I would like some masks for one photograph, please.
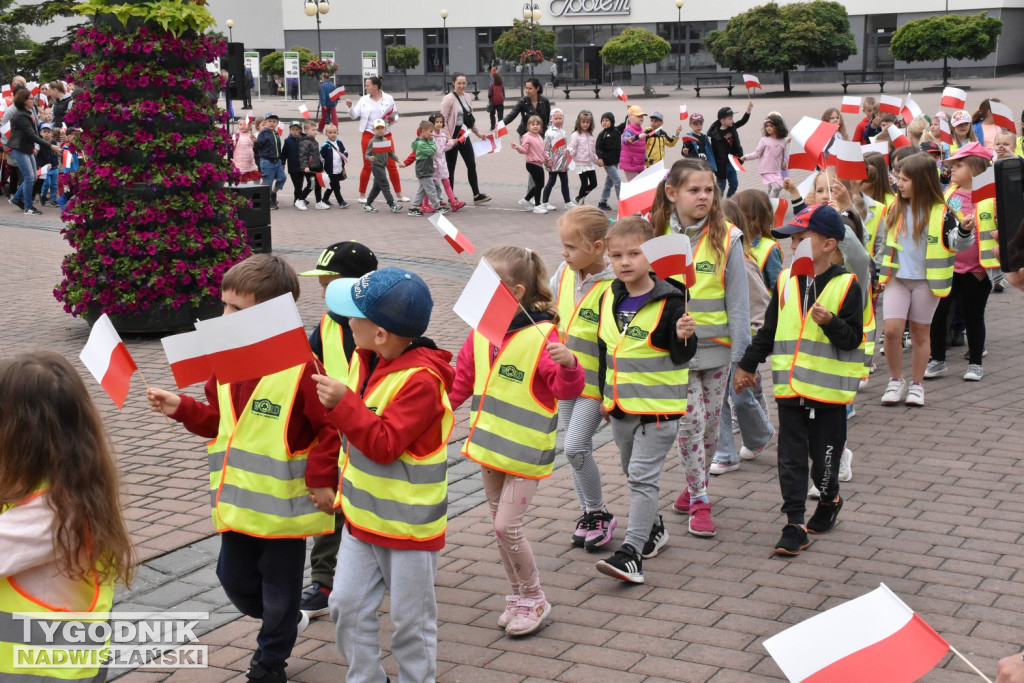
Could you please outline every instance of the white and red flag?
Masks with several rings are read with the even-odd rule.
[[[820,173],[816,170],[811,173],[798,185],[797,190],[800,197],[804,198],[813,192],[817,176]]]
[[[46,95],[40,93],[37,98],[37,102],[41,105],[45,107],[49,107],[49,101]]]
[[[955,109],[965,109],[966,105],[966,93],[964,90],[948,86],[943,91],[940,106]]]
[[[392,150],[393,146],[392,139],[384,138],[380,140],[374,140],[372,144],[372,149],[373,153],[386,153]]]
[[[836,166],[836,173],[839,178],[851,180],[867,180],[867,170],[864,162],[862,146],[856,142],[836,139],[829,150],[829,165]]]
[[[772,205],[774,217],[773,227],[775,228],[782,227],[785,223],[785,217],[790,205],[789,199],[780,198],[769,198]]]
[[[324,188],[328,188],[330,185],[330,181],[328,173],[324,172],[315,172],[316,181],[319,187]]]
[[[950,645],[885,585],[881,584],[877,589],[812,617],[766,640],[763,645],[790,682],[849,681],[885,681],[889,683],[910,683],[919,679],[937,664],[950,650]]]
[[[473,255],[475,248],[473,243],[462,233],[442,214],[435,213],[428,218],[430,222],[438,231],[456,252],[460,254],[464,252]]]
[[[856,114],[860,113],[861,105],[861,98],[854,96],[843,96],[840,111],[843,113]]]
[[[4,138],[9,138],[11,134],[11,125],[9,121],[6,123],[0,124],[0,135]]]
[[[729,159],[731,166],[738,172],[746,172],[745,168],[740,161],[740,159],[734,155],[729,154]]]
[[[976,204],[986,199],[994,199],[996,195],[995,172],[995,167],[990,165],[984,171],[973,178],[972,187],[972,202]]]
[[[800,151],[810,155],[817,166],[824,166],[823,157],[824,150],[832,140],[838,129],[837,125],[804,116],[790,131],[790,135],[794,143],[800,147]],[[793,168],[793,160],[791,155],[790,167]],[[796,168],[806,168],[806,166],[796,166]]]
[[[68,149],[64,149],[62,152],[62,157],[61,166],[62,170],[67,171],[71,171],[73,164],[73,153]]]
[[[694,143],[699,145],[699,140],[693,133],[689,132],[684,132],[681,136],[681,140],[684,144],[687,143]]]
[[[51,168],[51,164],[47,164],[37,169],[37,179],[45,179],[47,175]]]
[[[312,115],[308,108],[305,104],[301,104],[298,108],[298,112],[300,113],[303,118],[310,118]]]
[[[696,275],[690,240],[687,235],[675,233],[656,237],[642,244],[641,248],[648,261],[651,268],[660,279],[666,280],[672,277],[683,275],[683,282],[687,288],[693,287],[696,280]]]
[[[333,90],[329,94],[329,98],[332,102],[336,102],[343,96],[347,94],[345,86],[341,85]]]
[[[644,214],[652,208],[659,184],[664,180],[665,174],[664,161],[659,161],[646,169],[635,177],[632,181],[623,182],[620,187],[618,213],[620,217],[638,214]]]
[[[788,169],[798,169],[812,171],[817,169],[819,159],[804,151],[802,147],[795,141],[791,140],[786,157],[786,165]]]
[[[38,83],[34,82],[28,82],[26,85],[27,89],[29,90],[32,97],[37,97],[40,92],[40,88]]]
[[[212,367],[206,354],[206,350],[199,332],[193,331],[162,338],[161,342],[171,370],[178,388],[184,388],[193,384],[206,381],[212,375]]]
[[[516,298],[485,259],[481,259],[467,285],[453,308],[454,312],[476,331],[486,338],[493,344],[500,347],[518,307]]]
[[[1014,122],[1012,110],[1004,104],[990,99],[990,105],[994,123],[998,126],[1016,133],[1016,127]]]
[[[754,75],[748,74],[743,74],[742,76],[746,89],[762,89],[761,82],[760,84],[759,78]]]
[[[893,125],[886,130],[895,149],[911,145],[909,138],[906,135],[905,129],[901,129]]]
[[[794,276],[802,275],[814,278],[814,269],[812,245],[812,240],[808,239],[803,239],[797,246],[794,252],[794,258],[790,268],[790,275]],[[799,221],[800,216],[798,215],[793,222]],[[813,211],[809,208],[804,211]]]
[[[552,144],[552,150],[553,152],[557,151],[566,147],[566,140],[564,136],[562,136],[555,140]]]
[[[285,294],[232,314],[198,322],[194,325],[201,338],[214,373],[220,383],[238,382],[273,374],[304,363],[313,357],[296,304],[291,294]]]
[[[470,132],[470,128],[464,124],[458,129],[456,137],[460,142],[464,141]]]
[[[876,152],[880,154],[884,157],[886,165],[889,166],[889,145],[885,142],[877,142],[864,145],[861,145],[862,153],[866,155],[869,152]]]
[[[122,408],[129,392],[131,375],[137,370],[137,366],[107,315],[103,313],[93,326],[86,344],[79,356],[84,365],[107,393],[118,408]]]
[[[916,118],[923,116],[923,111],[919,105],[912,99],[912,94],[908,93],[903,105],[901,112],[901,116],[907,125]]]
[[[384,120],[389,122],[393,121],[396,117],[395,108],[393,104],[387,111],[385,111],[382,117]]]
[[[625,94],[621,87],[616,87],[613,91],[613,96],[619,99],[624,102],[628,100],[628,95]]]
[[[943,117],[939,117],[940,131],[940,141],[951,145],[953,140],[949,121]]]
[[[284,137],[285,133],[284,127],[279,125],[277,129],[277,133],[279,137]]]
[[[688,116],[687,105],[683,104],[684,105],[680,105],[680,121],[686,121]]]
[[[502,119],[498,119],[497,124],[495,128],[495,134],[497,138],[503,137],[508,135],[508,131],[507,127],[505,123]]]
[[[883,113],[890,113],[898,116],[900,114],[902,107],[902,102],[901,98],[889,95],[882,94],[879,98],[879,110]]]
[[[475,156],[479,157],[488,154],[496,153],[501,151],[501,145],[500,140],[492,133],[479,140],[473,141],[472,145]]]

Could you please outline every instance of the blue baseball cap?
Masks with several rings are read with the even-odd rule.
[[[47,129],[51,129],[52,131],[52,125],[49,123],[44,122],[40,124],[40,130]]]
[[[275,113],[271,112],[267,112],[264,118],[265,119],[271,119],[271,118],[279,120],[279,116]]]
[[[845,234],[845,226],[838,212],[830,206],[823,204],[816,204],[807,207],[801,211],[787,224],[772,231],[772,235],[783,237],[810,230],[821,234],[825,237],[843,241]]]
[[[427,330],[433,305],[433,301],[426,283],[417,274],[398,268],[390,267],[370,272],[359,278],[346,278],[333,281],[328,285],[325,296],[327,306],[333,313],[352,318],[365,318],[389,332],[398,336],[412,338],[420,336]]]

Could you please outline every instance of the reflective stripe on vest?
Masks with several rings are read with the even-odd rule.
[[[772,376],[776,398],[802,397],[827,403],[846,404],[852,402],[863,374],[863,338],[860,346],[852,351],[842,351],[830,342],[820,326],[813,321],[809,313],[803,314],[803,295],[797,278],[793,277],[787,286],[793,294],[784,301],[780,298],[778,320],[772,355]],[[815,300],[835,315],[839,313],[854,277],[851,273],[844,273],[831,279]],[[788,268],[780,274],[780,284],[790,279]]]
[[[955,256],[955,252],[945,247],[942,234],[945,215],[947,208],[945,204],[936,204],[931,208],[926,233],[925,268],[927,281],[931,290],[935,296],[942,298],[948,295],[951,289]],[[905,216],[900,215],[894,228],[886,231],[886,247],[888,251],[883,258],[880,282],[884,284],[899,270],[898,252],[902,250],[895,239],[902,228]],[[908,231],[912,234],[912,227],[908,226]]]
[[[323,314],[319,326],[324,369],[327,375],[346,384],[350,368],[350,362],[345,353],[344,344],[344,333],[342,325],[333,320],[328,314]]]
[[[995,253],[995,248],[998,243],[995,233],[996,229],[995,214],[995,204],[994,199],[986,199],[974,205],[974,214],[976,225],[976,241],[975,248],[981,266],[985,268],[994,268],[999,267],[999,260]],[[959,187],[955,185],[950,185],[944,196],[947,203]]]
[[[230,384],[218,384],[220,422],[217,436],[208,446],[211,504],[214,522],[219,532],[231,530],[259,537],[302,537],[333,532],[334,516],[321,513],[309,499],[305,481],[306,458],[316,441],[300,452],[290,453],[287,441],[287,427],[305,365],[298,366],[261,378],[253,392],[245,412],[240,417],[234,414]]]
[[[610,288],[612,280],[603,280],[592,283],[588,292],[581,297],[578,305],[575,301],[575,281],[578,274],[566,266],[563,270],[557,294],[557,305],[560,323],[563,331],[561,335],[566,345],[576,356],[578,361],[585,371],[585,385],[581,396],[586,398],[600,399],[599,382],[599,371],[598,330],[600,299],[604,291]]]
[[[11,576],[0,578],[0,680],[27,683],[69,681],[80,682],[105,680],[108,671],[99,669],[99,664],[106,659],[109,640],[101,644],[91,644],[88,637],[70,639],[64,636],[60,628],[54,630],[53,626],[64,619],[68,613],[74,613],[74,621],[84,624],[107,620],[113,602],[114,580],[101,581],[99,573],[94,569],[75,586],[82,603],[89,606],[80,610],[50,604],[32,595]],[[0,507],[0,514],[14,507],[24,504],[46,492],[41,489],[18,503]],[[22,615],[33,613],[38,615],[50,613],[54,615],[52,622],[41,616],[31,619]],[[78,662],[81,666],[68,666]]]
[[[697,323],[696,334],[699,339],[709,339],[726,346],[731,346],[724,286],[725,265],[728,261],[731,244],[729,233],[733,228],[732,224],[727,224],[727,233],[720,264],[715,266],[715,254],[710,246],[707,228],[702,234],[693,255],[696,274],[696,284],[688,290],[689,299],[687,310]]]
[[[624,331],[619,331],[614,312],[614,297],[610,289],[602,298],[600,336],[606,347],[606,371],[603,404],[609,411],[616,407],[628,414],[685,414],[687,409],[688,364],[674,365],[668,350],[653,347],[651,337],[661,318],[666,300],[646,303],[636,314]]]
[[[491,344],[479,333],[473,332],[474,358],[474,394],[471,406],[471,430],[462,453],[480,464],[525,478],[541,479],[550,475],[555,457],[557,422],[557,402],[550,407],[544,405],[533,395],[532,386],[545,345],[535,330],[525,328],[515,332],[491,364]],[[537,324],[546,339],[555,327],[549,321]]]
[[[442,380],[430,368],[414,367],[386,374],[368,390],[363,400],[368,409],[382,418],[393,399],[416,373],[426,372],[439,382],[443,414],[440,427],[440,443],[433,451],[419,456],[407,450],[395,461],[387,465],[376,463],[349,443],[337,502],[341,507],[347,521],[355,527],[374,534],[402,540],[425,541],[444,535],[447,522],[447,444],[454,423],[453,414]]]
[[[762,236],[759,241],[758,246],[750,246],[750,254],[757,264],[762,273],[762,277],[766,278],[765,268],[767,260],[774,249],[778,249],[780,256],[780,263],[782,259],[782,249],[774,239]],[[775,283],[767,283],[766,286],[770,292]]]

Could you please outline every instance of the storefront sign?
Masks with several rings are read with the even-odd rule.
[[[362,74],[364,82],[367,78],[379,76],[378,57],[378,51],[362,51],[361,55],[362,61]]]
[[[259,52],[244,52],[243,55],[246,69],[249,70],[254,79],[258,80],[260,77],[260,71]]]
[[[630,0],[551,0],[549,4],[549,12],[553,17],[630,15]]]
[[[290,79],[298,79],[300,74],[300,60],[298,52],[283,52],[284,74],[285,78]]]

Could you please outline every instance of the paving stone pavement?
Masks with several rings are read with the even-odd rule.
[[[684,483],[677,457],[669,458],[662,480],[663,511],[671,541],[661,555],[645,563],[646,584],[629,587],[595,573],[594,562],[602,556],[569,547],[567,535],[578,513],[569,471],[562,466],[540,487],[525,530],[540,563],[542,585],[555,606],[545,629],[528,639],[510,639],[494,625],[508,587],[492,541],[475,467],[456,454],[467,433],[468,409],[460,408],[450,453],[453,517],[438,571],[439,681],[617,680],[752,681],[782,677],[762,646],[764,638],[885,582],[942,635],[993,677],[997,658],[1020,651],[1024,588],[1021,540],[1024,487],[1018,465],[1024,425],[1020,356],[1024,298],[1015,290],[989,298],[987,376],[977,384],[959,379],[967,363],[951,352],[950,375],[927,383],[927,408],[883,408],[877,403],[885,382],[884,366],[860,395],[850,429],[854,479],[842,487],[845,505],[839,526],[795,559],[780,560],[770,554],[782,524],[773,450],[710,483],[718,534],[713,540],[692,537],[670,504]],[[192,682],[239,679],[251,656],[257,624],[227,605],[213,571],[219,546],[208,515],[204,442],[178,429],[176,435],[146,409],[141,380],[135,376],[132,395],[120,412],[89,382],[119,458],[125,516],[136,544],[140,569],[130,589],[119,587],[116,607],[208,611],[212,617],[199,642],[210,645],[210,669],[184,671],[136,670],[120,681],[188,680]],[[274,248],[300,270],[311,267],[323,246],[342,239],[360,239],[379,253],[382,265],[401,265],[423,274],[436,300],[429,336],[455,353],[469,330],[449,312],[470,272],[425,220],[390,214],[365,215],[356,201],[357,160],[342,188],[351,209],[300,213],[289,205],[287,188],[273,220]],[[65,315],[50,293],[60,277],[60,259],[67,250],[56,211],[31,220],[4,203],[0,205],[3,256],[0,349],[4,356],[35,348],[55,349],[75,362],[89,331],[83,322]],[[479,160],[481,185],[494,201],[449,216],[483,250],[509,241],[536,249],[553,270],[560,260],[555,221],[561,213],[538,217],[514,207],[526,180],[520,157],[509,150]],[[320,618],[299,638],[288,671],[295,681],[338,681],[345,671],[328,619]],[[757,145],[760,117],[774,108],[792,125],[803,115],[815,116],[841,99],[835,86],[815,86],[801,97],[756,96],[751,122],[740,133],[747,150]],[[151,386],[174,386],[158,339],[128,336],[125,341]],[[628,511],[628,498],[612,444],[597,449],[610,510],[622,517]],[[1024,104],[1024,77],[971,81],[970,102],[998,93],[1017,112]],[[324,309],[317,283],[305,281],[298,307],[310,328]],[[948,655],[924,681],[975,681],[960,661]],[[743,98],[700,98],[681,99],[709,119],[726,103],[742,112]],[[570,122],[580,110],[623,112],[621,102],[580,100],[563,103]],[[408,143],[419,116],[405,116],[395,129],[400,151]],[[674,109],[675,99],[639,101],[648,109]],[[914,94],[927,111],[937,109],[937,93]],[[466,195],[465,170],[461,159],[455,173],[457,193]],[[741,188],[761,187],[754,167],[741,178]],[[344,123],[341,138],[357,149],[354,123]],[[415,187],[410,168],[402,171],[405,195]],[[384,665],[392,676],[398,671],[389,654]],[[267,104],[287,112],[293,103]],[[391,625],[384,618],[386,652]]]

